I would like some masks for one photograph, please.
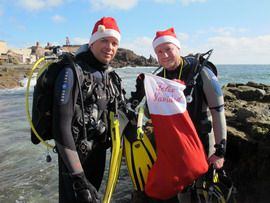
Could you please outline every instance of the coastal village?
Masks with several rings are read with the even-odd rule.
[[[52,54],[52,49],[56,46],[54,46],[49,42],[46,43],[48,44],[44,47],[41,46],[39,42],[36,42],[36,44],[30,47],[26,48],[12,48],[8,46],[7,42],[0,40],[0,65],[5,64],[11,63],[12,64],[31,64],[35,62],[38,59],[43,56],[50,55]],[[76,50],[81,46],[79,45],[70,45],[70,41],[68,37],[66,37],[66,44],[62,46],[62,50],[65,52],[76,52]]]
[[[66,42],[63,46],[57,46],[53,45],[49,42],[47,42],[46,46],[42,47],[38,41],[36,44],[27,48],[10,48],[6,41],[0,40],[0,89],[15,88],[21,86],[20,80],[26,77],[31,69],[32,65],[40,58],[44,56],[49,56],[53,54],[53,50],[55,47],[59,47],[62,52],[67,52],[74,53],[78,50],[81,45],[71,45],[68,37],[66,37]],[[143,56],[139,56],[132,51],[124,48],[119,48],[116,55],[114,59],[110,64],[113,68],[118,68],[132,66],[130,67],[145,66],[158,66],[158,63],[156,59],[150,55],[148,59]]]
[[[0,89],[7,89],[14,88],[22,86],[21,80],[27,77],[34,63],[40,58],[44,56],[52,55],[54,46],[48,42],[45,47],[42,47],[39,42],[32,46],[25,48],[15,48],[9,47],[8,43],[0,39]],[[81,45],[70,45],[68,37],[66,39],[66,44],[60,48],[65,52],[75,52]]]
[[[8,64],[12,64],[16,65],[21,64],[32,64],[41,57],[46,56],[53,54],[53,50],[56,46],[47,41],[46,47],[42,47],[39,42],[32,46],[27,48],[10,48],[6,42],[0,39],[0,65]],[[139,56],[132,51],[124,48],[119,48],[117,53],[114,59],[111,64],[113,67],[117,67],[132,66],[132,67],[139,66],[158,66],[157,60],[152,56],[150,55],[148,59],[143,56]],[[74,53],[78,50],[81,45],[74,45],[70,44],[69,37],[66,37],[66,41],[65,45],[61,46],[57,46],[61,48],[62,52],[67,52]]]

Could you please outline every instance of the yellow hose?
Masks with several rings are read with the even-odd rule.
[[[27,119],[30,125],[32,130],[36,136],[40,141],[42,144],[48,148],[54,148],[54,146],[50,144],[43,140],[37,132],[33,124],[29,109],[29,94],[30,84],[34,71],[38,68],[39,64],[45,60],[46,58],[47,57],[43,57],[36,61],[30,73],[28,78],[26,90],[25,97],[25,107]],[[40,70],[38,74],[38,76],[48,67],[51,62],[47,62]]]
[[[103,199],[103,203],[108,203],[111,201],[112,195],[115,189],[117,182],[121,165],[121,162],[123,149],[121,145],[120,125],[119,120],[112,111],[111,113],[110,111],[111,130],[112,148],[112,150],[110,163],[109,172],[109,176],[107,182],[107,184]]]
[[[142,105],[139,109],[137,124],[137,139],[142,139],[142,135],[144,134],[143,127],[142,129],[143,124],[144,108]]]

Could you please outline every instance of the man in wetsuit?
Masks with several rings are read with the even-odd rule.
[[[101,184],[105,166],[106,150],[111,144],[109,124],[109,111],[118,107],[124,104],[124,94],[121,87],[120,79],[116,73],[110,70],[108,64],[115,57],[120,41],[120,32],[115,19],[108,17],[102,17],[94,26],[90,40],[85,50],[77,54],[75,60],[78,78],[76,76],[76,72],[68,63],[60,72],[56,80],[54,92],[53,123],[53,133],[55,137],[56,146],[59,156],[59,203],[87,203],[98,202],[99,197],[97,192]],[[83,100],[84,108],[84,115],[82,115],[82,104],[81,100]],[[82,96],[79,94],[81,89]]]
[[[190,116],[193,122],[197,132],[204,146],[206,154],[208,155],[208,160],[209,164],[213,164],[215,168],[220,168],[223,166],[226,147],[226,123],[225,119],[223,94],[217,78],[215,74],[215,66],[210,62],[205,63],[203,67],[199,66],[195,68],[198,61],[194,56],[181,57],[180,52],[180,45],[173,28],[163,31],[156,32],[156,36],[153,42],[153,47],[157,56],[159,64],[163,69],[156,75],[173,80],[182,80],[186,84],[186,88],[184,91],[187,101],[187,108]],[[140,102],[145,95],[144,84],[143,85],[144,75],[142,74],[138,76],[136,83],[136,91],[131,93],[131,97],[130,100],[132,108],[135,108]],[[175,202],[173,199],[166,202]],[[200,61],[198,62],[202,64],[204,62]],[[198,72],[199,74],[195,77]]]

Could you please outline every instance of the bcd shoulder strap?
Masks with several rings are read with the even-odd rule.
[[[61,70],[65,67],[70,66],[74,72],[75,78],[77,79],[77,83],[79,87],[79,91],[81,92],[80,78],[78,68],[74,61],[74,56],[68,53],[64,53],[63,55],[59,56],[59,60],[49,65],[47,69],[37,78],[37,82],[35,86],[33,95],[32,116],[32,121],[35,128],[37,132],[43,140],[49,140],[53,138],[52,131],[52,127],[53,113],[52,115],[53,104],[54,90],[56,78],[57,78]],[[40,141],[31,129],[31,140],[33,144],[38,144]]]
[[[185,57],[186,61],[188,62],[191,67],[192,71],[190,71],[190,73],[187,79],[187,85],[191,85],[191,86],[195,84],[198,77],[203,67],[207,67],[208,68],[217,76],[217,75],[218,74],[216,66],[208,60],[210,57],[213,51],[212,49],[205,53],[198,53],[194,55],[189,55]]]

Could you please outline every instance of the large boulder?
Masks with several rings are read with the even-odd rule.
[[[239,202],[251,203],[252,202],[261,203],[269,201],[270,187],[270,116],[270,86],[250,82],[246,84],[228,84],[223,87],[225,102],[226,116],[228,128],[228,143],[225,166],[227,170],[231,175],[238,190],[238,198]]]
[[[128,66],[134,67],[139,66],[158,66],[158,63],[156,59],[151,56],[148,59],[143,56],[140,56],[136,54],[132,51],[127,49],[119,48],[115,57],[111,63],[112,66],[116,68],[118,68]]]

